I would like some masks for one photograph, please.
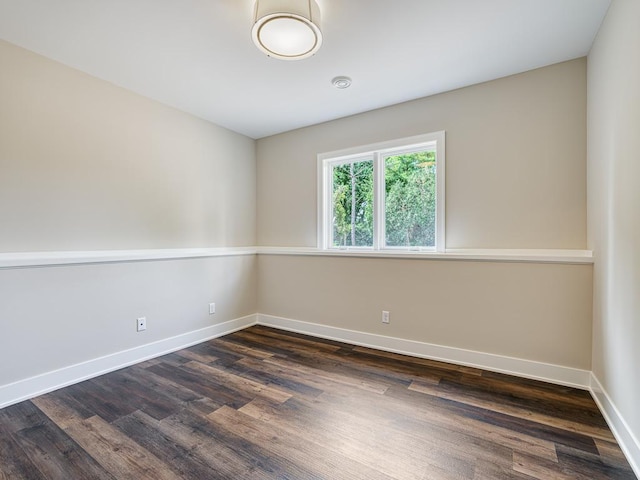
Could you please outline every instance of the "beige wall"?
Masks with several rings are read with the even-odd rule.
[[[253,140],[160,104],[0,40],[0,226],[0,252],[234,246],[255,245],[255,144]]]
[[[258,140],[258,242],[265,246],[313,247],[316,243],[316,182],[318,153],[446,129],[446,219],[447,248],[582,249],[586,247],[586,63],[584,58],[475,86]],[[587,265],[341,258],[302,256],[260,255],[258,261],[258,305],[261,313],[359,331],[589,370],[591,361],[592,267]],[[392,324],[381,325],[381,310],[391,310]]]
[[[446,242],[448,248],[554,248],[584,249],[586,244],[586,59],[579,59],[506,78],[258,140],[258,245],[316,247],[316,157],[319,153],[441,130],[446,130]]]
[[[596,261],[594,269],[594,324],[593,371],[636,439],[633,453],[636,459],[636,467],[640,467],[640,342],[640,72],[640,2],[633,0],[614,0],[593,46],[588,63],[588,123],[589,141],[588,145],[589,247],[593,249]]]
[[[382,259],[260,255],[258,259],[259,308],[261,313],[346,329],[582,369],[590,370],[592,269],[590,265],[563,265],[396,259]],[[390,311],[391,321],[387,326],[381,323],[381,310]]]
[[[255,141],[147,99],[7,43],[0,41],[0,254],[9,252],[242,246],[255,244]],[[12,382],[256,313],[255,256],[183,260],[0,270],[0,387]],[[139,316],[147,316],[148,330],[137,334],[134,323]],[[209,302],[217,303],[217,314],[208,315]]]

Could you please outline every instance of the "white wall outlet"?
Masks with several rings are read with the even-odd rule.
[[[382,323],[387,324],[391,323],[390,322],[390,312],[388,311],[382,311]]]
[[[137,318],[137,330],[138,332],[146,330],[146,317],[139,317],[141,318]]]
[[[210,303],[209,306],[209,314],[215,314],[216,312],[216,304],[214,303]]]

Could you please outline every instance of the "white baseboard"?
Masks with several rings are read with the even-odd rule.
[[[528,360],[432,344],[356,331],[268,315],[258,314],[257,324],[366,347],[402,354],[488,370],[587,390],[590,384],[590,372],[578,369]]]
[[[73,384],[119,369],[218,337],[243,329],[255,324],[258,316],[254,314],[215,325],[130,349],[94,359],[5,385],[0,386],[0,408]]]
[[[5,385],[0,386],[0,408],[94,377],[246,328],[257,323],[262,325],[381,350],[472,367],[584,389],[594,387],[590,371],[480,352],[373,334],[262,314],[254,314],[191,332],[94,359]]]
[[[640,442],[631,429],[595,375],[591,372],[590,379],[590,391],[611,430],[619,444],[636,475],[640,479]]]

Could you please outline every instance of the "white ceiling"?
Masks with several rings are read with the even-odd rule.
[[[587,55],[611,0],[318,0],[322,13],[323,47],[313,58],[292,62],[268,58],[257,50],[250,38],[254,0],[0,0],[0,38],[131,90],[246,135],[257,138],[533,69]],[[353,86],[345,91],[333,88],[329,81],[339,74],[353,77]]]

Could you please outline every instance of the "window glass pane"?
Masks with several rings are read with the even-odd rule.
[[[332,197],[332,247],[373,247],[373,159],[362,161],[358,161],[332,167],[333,186]]]
[[[426,150],[417,152],[385,157],[385,237],[386,246],[401,247],[435,247],[436,187],[436,157],[435,150]]]

